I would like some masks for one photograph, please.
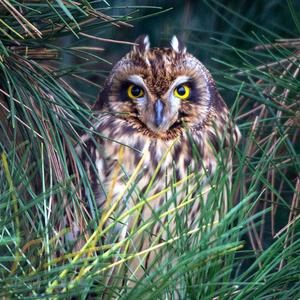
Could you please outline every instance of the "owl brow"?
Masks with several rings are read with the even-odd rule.
[[[131,83],[135,84],[142,87],[142,88],[146,89],[146,86],[143,79],[138,75],[132,75],[130,76],[129,76],[127,80]]]
[[[180,76],[176,78],[170,86],[169,91],[168,89],[168,93],[171,93],[172,91],[173,90],[178,86],[182,84],[186,84],[191,85],[193,80],[191,80],[193,79],[187,76]]]

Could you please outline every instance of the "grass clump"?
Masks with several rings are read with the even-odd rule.
[[[140,193],[135,187],[140,164],[128,181],[128,188],[120,197],[139,197],[139,202],[131,210],[122,212],[109,228],[103,226],[104,218],[110,217],[97,211],[92,192],[88,197],[87,203],[82,202],[79,186],[84,184],[89,190],[89,182],[74,148],[83,133],[89,133],[93,115],[90,107],[100,86],[92,79],[105,77],[105,65],[109,63],[103,48],[113,44],[118,46],[128,42],[101,35],[114,27],[131,29],[133,21],[165,11],[158,7],[124,7],[110,6],[104,1],[83,1],[0,1],[0,148],[1,154],[0,185],[0,296],[4,299],[70,299],[74,297],[82,299],[105,297],[113,299],[247,299],[295,299],[300,297],[299,266],[300,239],[299,234],[299,195],[300,191],[299,164],[299,38],[281,38],[261,26],[257,27],[259,34],[248,33],[242,37],[253,44],[252,48],[241,48],[228,43],[228,36],[214,40],[215,47],[228,55],[214,61],[221,68],[213,69],[220,89],[231,92],[235,99],[232,104],[232,115],[241,130],[243,138],[234,156],[233,184],[227,199],[230,210],[219,221],[215,221],[222,210],[218,203],[226,185],[226,180],[213,181],[210,190],[201,190],[201,179],[195,173],[159,193],[167,195],[166,203],[145,222],[137,225],[124,240],[114,243],[113,228],[156,197],[150,193],[153,186],[149,183],[149,193]],[[203,193],[207,193],[208,200],[197,216],[197,227],[186,228],[186,209],[196,198],[201,199]],[[229,22],[230,16],[237,22],[254,26],[253,22],[217,1],[206,1],[212,12],[224,9],[223,19]],[[164,227],[164,240],[148,237],[153,225],[166,219],[175,221],[175,228]],[[150,252],[156,256],[142,278],[136,277],[131,261],[142,263]],[[150,240],[148,248],[139,252],[132,243],[142,235]],[[69,241],[73,231],[81,233],[76,248]],[[104,234],[111,235],[112,243],[107,245],[99,243]],[[292,18],[298,20],[291,1],[287,2]],[[188,41],[193,47],[197,47],[197,36]],[[112,270],[118,271],[113,280],[108,280]],[[185,195],[179,204],[178,195],[184,190]],[[187,33],[202,31],[198,28],[187,29]],[[71,172],[70,166],[77,166],[77,172]],[[217,178],[223,171],[221,162]],[[77,63],[69,64],[71,56]]]

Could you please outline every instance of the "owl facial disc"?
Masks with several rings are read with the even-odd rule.
[[[132,50],[116,64],[107,80],[99,98],[98,106],[101,110],[113,113],[127,122],[128,126],[132,126],[133,130],[158,138],[166,140],[179,135],[188,128],[201,127],[209,120],[213,103],[218,95],[214,82],[209,72],[202,63],[188,52],[183,42],[175,36],[170,40],[170,47],[160,48],[150,46],[149,36],[145,35],[137,39]]]

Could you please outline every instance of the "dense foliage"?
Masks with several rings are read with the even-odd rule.
[[[173,6],[167,1],[125,1],[104,1],[68,0],[43,1],[33,0],[13,1],[1,0],[0,5],[0,280],[0,296],[4,299],[69,299],[76,296],[80,299],[98,298],[105,292],[110,298],[125,299],[166,299],[167,293],[171,299],[178,295],[183,299],[294,299],[300,298],[300,246],[299,225],[300,167],[299,152],[300,100],[299,67],[300,39],[299,2],[274,0],[250,4],[246,1],[190,1],[177,1]],[[229,201],[231,208],[224,218],[212,227],[212,221],[220,208],[212,204],[224,188],[221,182],[214,182],[208,203],[200,212],[198,229],[186,232],[183,218],[177,218],[177,234],[163,242],[155,241],[145,253],[124,252],[119,256],[120,249],[127,249],[131,236],[126,240],[101,249],[98,243],[105,232],[102,227],[103,215],[97,210],[92,193],[88,198],[88,203],[82,203],[79,185],[89,185],[85,171],[73,149],[80,141],[80,135],[88,131],[94,115],[91,106],[111,65],[130,48],[135,36],[147,31],[156,44],[165,44],[173,33],[178,33],[185,40],[189,50],[202,60],[212,72],[225,99],[232,108],[232,116],[240,127],[243,138],[235,153],[233,186]],[[143,280],[136,282],[134,276],[119,278],[108,284],[106,276],[112,268],[125,269],[128,261],[137,257],[142,260],[149,251],[155,251],[158,258],[165,258],[159,268],[150,266]],[[144,232],[163,216],[173,213],[167,210],[167,205],[147,223],[136,227],[133,236]],[[82,235],[75,248],[68,237],[72,234],[72,224],[77,224]],[[192,193],[186,193],[185,203],[193,200]],[[175,192],[170,201],[176,200],[176,183],[171,187]],[[150,201],[146,195],[140,195],[142,202]],[[133,176],[129,181],[128,188],[135,185]],[[70,166],[77,166],[75,174]],[[136,193],[133,187],[128,193]]]

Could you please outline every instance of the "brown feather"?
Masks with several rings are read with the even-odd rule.
[[[90,175],[92,185],[95,189],[95,194],[100,211],[106,203],[106,196],[112,186],[113,176],[113,171],[119,162],[120,147],[124,148],[124,154],[122,162],[122,168],[113,192],[113,201],[124,187],[127,180],[134,170],[143,154],[145,159],[144,164],[137,187],[141,191],[145,191],[158,165],[168,150],[174,145],[162,164],[153,184],[155,188],[146,196],[148,197],[162,190],[172,183],[174,173],[177,181],[184,178],[192,171],[196,171],[204,176],[213,175],[218,165],[216,155],[223,151],[228,151],[228,169],[231,169],[231,148],[238,143],[240,134],[238,128],[230,121],[228,108],[221,97],[209,72],[195,57],[184,51],[178,52],[171,48],[149,48],[144,36],[138,41],[137,46],[116,64],[107,80],[96,104],[96,108],[100,109],[94,129],[100,133],[102,137],[95,138],[99,145],[91,145],[91,139],[85,136],[85,151],[80,151],[82,160],[87,161],[89,155],[95,164],[97,174]],[[128,99],[124,93],[124,85],[134,79],[139,81],[143,86],[146,95],[144,101]],[[181,78],[188,80],[191,87],[191,99],[178,101],[173,95],[174,83]],[[156,210],[165,203],[166,197],[159,197],[148,206],[144,207],[139,222],[144,221],[152,216],[152,209]],[[158,99],[164,104],[163,112],[167,125],[162,128],[154,126],[155,104]],[[190,206],[190,226],[201,209],[200,202],[196,202]],[[121,202],[117,214],[137,204],[138,198],[131,198],[127,204]],[[120,228],[122,239],[130,229],[131,220],[127,220],[127,225]],[[155,237],[161,229],[160,223],[151,231]],[[198,151],[198,158],[192,154],[193,144]],[[149,245],[150,241],[141,240],[143,244],[142,249]],[[89,172],[95,172],[95,168],[89,168]],[[207,182],[204,177],[203,183]]]

